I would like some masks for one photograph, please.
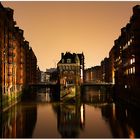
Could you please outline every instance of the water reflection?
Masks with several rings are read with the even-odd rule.
[[[50,102],[51,100],[51,95],[50,88],[42,88],[38,90],[37,93],[37,99],[36,97],[37,102]]]
[[[0,134],[1,138],[32,138],[30,137],[37,138],[71,138],[140,138],[140,119],[139,121],[140,115],[139,110],[129,105],[127,105],[118,101],[114,103],[112,99],[112,96],[110,91],[106,89],[97,87],[87,86],[82,89],[81,96],[76,99],[76,102],[56,102],[51,99],[54,99],[54,95],[59,94],[54,91],[57,91],[50,88],[42,88],[37,90],[36,99],[35,97],[34,102],[25,101],[18,104],[2,114],[0,114],[0,123],[1,127]]]
[[[31,104],[30,106],[30,103],[26,103],[28,104],[18,104],[2,114],[1,115],[1,127],[2,129],[1,134],[1,138],[31,138],[32,136],[33,131],[36,123],[37,118],[37,109],[36,105]]]
[[[82,101],[83,103],[92,104],[95,106],[98,105],[96,106],[100,106],[100,105],[113,102],[112,96],[110,92],[109,92],[105,89],[103,88],[90,86],[86,86],[85,88],[84,86],[82,93],[82,97],[81,95]]]
[[[53,106],[53,107],[57,114],[57,128],[63,139],[64,138],[75,138],[79,137],[79,135],[80,131],[84,129],[85,121],[85,109],[83,103],[82,105],[78,103],[72,104],[60,103],[55,106]]]
[[[114,104],[103,106],[101,109],[103,118],[109,123],[110,129],[113,137],[116,138],[139,138],[140,136],[140,123],[139,116],[140,118],[140,113],[138,113],[138,110],[133,109],[129,106],[124,105],[121,103],[115,103],[117,104],[112,103]]]

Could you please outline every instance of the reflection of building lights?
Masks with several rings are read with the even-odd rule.
[[[84,122],[84,115],[83,117],[84,113],[84,109],[82,104],[81,106],[81,110],[80,108],[81,115],[81,119],[82,125]]]
[[[127,108],[125,111],[125,112],[127,118],[128,113],[127,112]]]
[[[135,67],[133,67],[133,72],[135,75]]]
[[[125,85],[125,88],[127,88],[127,85]]]
[[[99,101],[102,99],[100,98],[101,96],[99,93]]]
[[[134,139],[135,138],[135,134],[133,129],[128,126],[127,127],[129,135],[129,138],[133,138]]]
[[[113,116],[115,119],[115,104],[113,102],[113,108],[112,106],[113,110]]]

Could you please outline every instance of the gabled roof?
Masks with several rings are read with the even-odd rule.
[[[80,63],[80,60],[81,54],[79,54],[73,53],[73,54],[69,52],[65,52],[67,53],[63,54],[61,60],[57,63],[67,63],[67,60],[70,59],[71,61],[71,63],[77,63],[79,61]],[[77,58],[78,58],[78,59],[77,60]]]

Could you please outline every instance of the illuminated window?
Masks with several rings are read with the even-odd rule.
[[[133,62],[133,59],[130,59],[130,64],[134,63]]]
[[[127,85],[125,85],[125,88],[127,88]]]
[[[128,69],[123,73],[126,75],[128,75]]]
[[[64,63],[64,59],[62,59],[62,63]]]
[[[70,71],[70,74],[74,74],[74,71]]]
[[[135,67],[133,67],[133,72],[135,75]]]
[[[135,58],[131,58],[130,60],[130,64],[136,63],[135,62]]]
[[[67,59],[67,63],[71,63],[71,59]]]
[[[133,68],[129,69],[131,70],[130,72],[132,75],[133,71]]]
[[[64,71],[64,74],[67,74],[68,72],[69,71]]]
[[[130,45],[130,41],[128,41],[128,47]]]
[[[132,42],[132,37],[130,40],[131,44]]]
[[[135,58],[133,58],[133,63],[135,63]]]

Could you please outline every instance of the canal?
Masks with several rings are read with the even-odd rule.
[[[119,102],[114,102],[111,95],[112,95],[110,91],[103,88],[97,88],[91,86],[87,86],[82,89],[81,98],[75,103],[66,103],[55,101],[52,97],[55,92],[48,88],[41,88],[34,92],[36,96],[29,99],[23,101],[14,106],[5,112],[1,114],[0,124],[1,126],[0,128],[1,138],[140,138],[140,114],[137,109],[131,108],[131,106],[127,106]]]

